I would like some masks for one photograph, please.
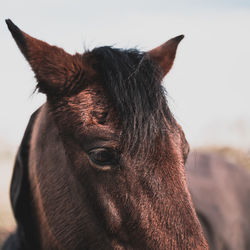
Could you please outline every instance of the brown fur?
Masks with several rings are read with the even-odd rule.
[[[164,76],[169,72],[172,67],[176,54],[176,50],[179,43],[184,37],[185,36],[181,35],[171,39],[165,43],[150,51],[149,52],[150,55],[153,60],[154,60],[161,66],[162,70]]]

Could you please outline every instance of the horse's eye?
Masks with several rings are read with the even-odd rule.
[[[102,167],[116,165],[117,163],[116,155],[114,151],[112,149],[102,148],[96,148],[89,151],[89,156],[92,162],[96,165],[98,165]]]

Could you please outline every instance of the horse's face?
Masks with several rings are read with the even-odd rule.
[[[55,113],[57,126],[63,136],[64,148],[69,159],[70,164],[65,167],[70,168],[83,189],[88,192],[87,199],[97,221],[103,229],[110,240],[113,247],[118,246],[147,249],[163,249],[170,244],[182,244],[175,242],[177,230],[185,234],[186,228],[193,238],[195,219],[185,182],[184,171],[184,161],[187,156],[189,147],[181,128],[173,120],[169,122],[166,118],[166,128],[161,128],[167,132],[166,137],[156,136],[149,149],[143,150],[147,141],[139,141],[139,146],[132,150],[124,144],[123,128],[119,127],[119,117],[105,93],[104,89],[98,84],[93,84],[75,96],[62,99],[63,107],[61,101],[51,107]]]
[[[178,37],[145,54],[134,51],[122,51],[104,47],[82,55],[71,56],[62,50],[35,39],[22,32],[12,24],[8,24],[21,50],[29,62],[37,77],[39,89],[47,95],[48,101],[41,111],[35,124],[31,142],[30,173],[34,196],[37,220],[41,225],[39,229],[43,247],[52,246],[73,249],[129,249],[163,249],[206,248],[206,244],[193,208],[184,175],[184,163],[188,153],[188,145],[181,127],[177,124],[167,106],[160,82],[172,66],[177,46],[182,37]]]

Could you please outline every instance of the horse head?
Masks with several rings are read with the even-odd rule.
[[[27,172],[31,199],[19,199],[19,203],[30,202],[33,228],[32,235],[41,249],[207,249],[207,245],[202,233],[187,187],[184,171],[184,165],[189,149],[183,132],[171,113],[167,104],[165,92],[161,82],[172,66],[175,56],[177,47],[183,36],[179,36],[148,52],[141,52],[133,49],[129,50],[116,49],[111,47],[102,47],[80,54],[70,55],[62,49],[29,36],[8,20],[7,24],[18,46],[33,70],[37,80],[37,89],[48,97],[36,116],[29,139],[29,151],[27,163]],[[29,221],[25,220],[25,228],[29,228]]]

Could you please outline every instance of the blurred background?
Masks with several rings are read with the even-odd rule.
[[[42,94],[33,94],[35,83],[34,74],[18,49],[5,24],[4,19],[9,18],[28,34],[54,45],[60,46],[70,53],[83,52],[85,48],[91,49],[97,46],[108,45],[125,48],[135,47],[145,51],[154,48],[169,39],[177,35],[184,34],[185,38],[179,48],[174,66],[163,82],[168,92],[168,102],[176,118],[181,125],[192,148],[215,151],[241,163],[245,166],[249,166],[250,138],[250,32],[250,0],[244,0],[178,0],[174,1],[166,0],[143,1],[139,0],[128,0],[124,1],[114,0],[99,1],[95,0],[90,1],[76,0],[72,1],[60,0],[25,0],[21,1],[0,1],[0,37],[1,41],[0,52],[0,71],[1,75],[0,92],[0,233],[0,244],[5,235],[14,228],[14,221],[11,214],[8,197],[8,191],[15,153],[22,137],[30,115],[46,100]]]

